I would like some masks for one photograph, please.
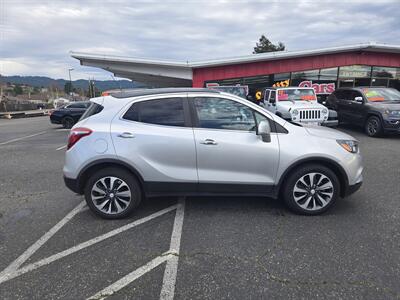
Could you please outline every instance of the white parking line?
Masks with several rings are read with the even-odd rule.
[[[13,139],[5,142],[1,142],[0,145],[4,145],[14,142],[18,141],[32,137],[44,134],[45,133],[47,133],[47,131],[41,131],[43,132],[36,133],[31,135],[25,136],[18,138]]]
[[[78,213],[80,212],[85,205],[85,202],[82,202],[78,205],[60,221],[47,232],[38,240],[32,245],[21,255],[5,269],[0,273],[0,284],[16,276],[13,276],[21,265],[27,260],[45,243],[59,230],[70,220]]]
[[[57,129],[54,131],[70,131],[70,129],[60,128],[62,129]]]
[[[38,261],[25,266],[25,267],[18,269],[18,267],[38,250],[56,231],[49,236],[49,232],[44,235],[40,240],[33,245],[19,258],[15,261],[0,274],[0,284],[11,279],[36,269],[42,266],[47,265],[55,261],[88,247],[107,239],[146,222],[165,214],[176,209],[178,205],[174,205],[143,218],[101,235],[82,243]],[[59,227],[57,227],[57,231],[79,211],[75,211],[78,207],[72,211],[61,221],[55,227],[59,225],[64,219],[69,218]],[[51,230],[53,231],[54,226]]]
[[[67,145],[63,145],[63,146],[57,148],[56,151],[62,150],[63,149],[67,147]]]
[[[165,299],[171,300],[174,298],[174,294],[177,274],[178,260],[184,215],[185,198],[180,198],[177,206],[176,207],[176,213],[171,238],[170,247],[169,251],[157,257],[141,267],[137,269],[87,299],[90,300],[94,299],[99,300],[112,295],[128,285],[140,277],[158,266],[163,262],[167,261],[166,269],[165,269],[162,288],[160,295],[160,299],[164,300]]]
[[[109,286],[92,296],[87,299],[89,300],[100,300],[105,298],[111,295],[120,290],[148,272],[155,268],[169,259],[173,255],[169,254],[157,257],[148,263],[140,267]]]
[[[171,237],[170,248],[169,252],[173,254],[171,258],[167,261],[167,264],[164,273],[162,288],[160,295],[160,299],[165,300],[171,300],[174,298],[174,294],[176,282],[179,256],[182,231],[184,215],[185,199],[180,199],[176,213],[172,235]]]

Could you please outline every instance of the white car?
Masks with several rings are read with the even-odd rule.
[[[322,125],[332,127],[339,125],[336,112],[328,109],[317,101],[317,97],[313,88],[291,87],[286,87],[282,88],[269,88],[264,91],[264,103],[262,106],[271,112],[285,119],[295,122],[316,125]]]
[[[312,215],[320,214],[329,209],[340,196],[344,197],[356,191],[362,185],[362,161],[357,142],[354,138],[342,132],[320,127],[294,125],[274,115],[257,105],[237,96],[208,89],[176,88],[116,92],[104,97],[94,98],[90,107],[70,132],[64,169],[65,183],[74,192],[85,195],[88,206],[97,214],[105,218],[121,218],[131,213],[144,197],[195,195],[226,195],[266,196],[284,200],[289,208],[298,213]]]

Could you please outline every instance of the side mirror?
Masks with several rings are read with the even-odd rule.
[[[257,135],[261,136],[262,141],[267,143],[271,142],[271,132],[270,123],[267,121],[261,121],[258,126]]]
[[[269,101],[271,104],[275,104],[276,103],[276,99],[272,98],[273,99],[269,99]]]
[[[356,96],[354,100],[357,102],[362,103],[363,103],[363,97],[357,96],[357,98]]]

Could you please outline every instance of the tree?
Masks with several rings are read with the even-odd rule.
[[[278,45],[274,45],[270,40],[265,37],[263,34],[254,48],[253,54],[263,53],[268,52],[281,51],[285,50],[285,46],[282,42],[278,42]]]
[[[14,95],[19,95],[23,94],[23,90],[21,86],[19,85],[15,85],[13,89],[13,90]]]

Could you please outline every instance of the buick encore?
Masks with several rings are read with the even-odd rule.
[[[194,195],[215,196],[219,195],[242,196],[260,196],[282,199],[291,210],[299,214],[314,215],[325,212],[340,198],[355,192],[361,185],[363,168],[358,143],[353,137],[335,130],[318,126],[309,126],[288,122],[247,100],[227,93],[205,89],[160,89],[114,92],[107,96],[91,99],[92,104],[80,120],[72,129],[69,136],[64,169],[64,181],[72,191],[84,195],[90,209],[99,216],[111,219],[124,217],[130,214],[143,198],[158,196]]]

